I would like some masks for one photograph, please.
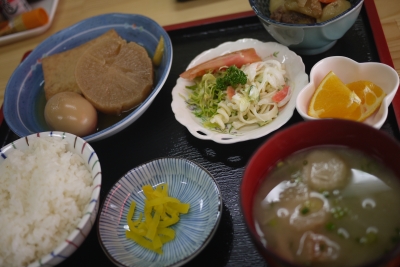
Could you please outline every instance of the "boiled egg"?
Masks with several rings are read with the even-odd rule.
[[[95,132],[97,123],[97,112],[96,110],[89,101],[79,94],[74,92],[61,92],[51,97],[46,103],[44,113],[45,121],[52,130],[71,133],[81,137],[86,136]]]

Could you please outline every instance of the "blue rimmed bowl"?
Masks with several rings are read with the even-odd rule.
[[[60,140],[66,140],[68,144],[67,150],[78,155],[84,160],[86,168],[88,169],[91,174],[93,181],[91,185],[92,192],[89,201],[86,205],[82,213],[82,216],[72,231],[68,233],[66,239],[62,241],[51,251],[30,263],[28,267],[50,266],[54,266],[62,262],[77,250],[89,234],[96,220],[100,204],[100,194],[102,178],[101,166],[97,155],[92,147],[86,141],[79,137],[72,134],[53,131],[54,132],[42,132],[21,138],[7,145],[0,149],[0,164],[2,164],[9,155],[15,150],[26,151],[32,142],[36,139],[45,137],[49,137]]]
[[[98,223],[98,235],[100,243],[104,251],[111,261],[118,266],[180,266],[190,261],[207,245],[214,235],[220,221],[222,209],[222,197],[218,186],[212,175],[199,165],[189,160],[178,158],[160,158],[143,164],[129,171],[111,188],[101,208]],[[180,215],[180,221],[176,224],[171,226],[176,232],[175,239],[163,245],[163,254],[158,254],[142,247],[124,236],[128,226],[126,220],[129,207],[132,201],[136,201],[136,211],[133,219],[139,218],[139,213],[143,211],[145,197],[142,190],[142,186],[149,185],[155,186],[164,183],[168,184],[169,196],[177,198],[183,203],[190,203],[189,213]]]
[[[155,68],[155,78],[154,87],[149,96],[134,110],[128,115],[114,124],[87,136],[82,137],[85,141],[92,142],[109,137],[121,131],[133,123],[146,111],[162,88],[169,74],[173,57],[172,44],[168,34],[157,22],[143,15],[133,14],[110,13],[89,18],[56,33],[45,40],[34,49],[14,71],[5,89],[3,109],[4,117],[8,125],[13,132],[21,137],[36,133],[50,130],[45,121],[44,114],[45,99],[43,86],[44,80],[41,62],[43,57],[69,50],[97,37],[111,29],[115,29],[122,38],[128,41],[133,41],[146,48],[151,58],[153,56],[161,36],[164,40],[164,50],[161,64]]]
[[[271,0],[249,0],[250,5],[269,34],[277,41],[282,44],[287,46],[292,50],[301,55],[311,55],[323,53],[333,47],[337,41],[339,39],[353,26],[361,10],[364,0],[348,0],[351,4],[351,8],[333,18],[323,22],[311,24],[295,24],[278,22],[270,18],[270,13],[269,6]]]

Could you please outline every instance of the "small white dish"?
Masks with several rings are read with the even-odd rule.
[[[58,4],[58,0],[43,0],[39,1],[35,1],[29,5],[33,8],[31,9],[41,8],[45,9],[48,15],[49,20],[48,23],[40,27],[35,28],[33,29],[15,33],[7,35],[0,37],[0,46],[19,41],[31,37],[36,36],[43,33],[44,32],[50,27],[53,21],[56,9]]]
[[[278,117],[268,124],[261,127],[256,126],[238,130],[236,134],[230,134],[220,133],[204,127],[200,119],[195,116],[188,107],[186,101],[189,95],[189,90],[185,87],[193,84],[193,82],[182,78],[178,78],[176,86],[173,88],[172,93],[173,100],[171,105],[177,121],[186,127],[192,135],[200,139],[207,140],[211,140],[223,144],[229,144],[259,138],[268,134],[278,129],[282,126],[292,117],[295,107],[296,98],[299,92],[308,82],[308,77],[305,71],[305,67],[302,58],[285,46],[275,42],[262,42],[255,39],[246,38],[231,42],[227,42],[222,44],[215,48],[203,52],[193,59],[188,66],[187,69],[195,66],[203,62],[225,54],[244,49],[250,48],[254,48],[259,56],[264,60],[271,57],[285,64],[289,80],[290,85],[293,90],[291,99],[280,111]]]
[[[383,63],[371,62],[360,63],[348,58],[340,56],[335,56],[322,59],[313,66],[310,73],[310,83],[305,86],[298,95],[296,102],[296,109],[303,118],[305,120],[318,120],[318,118],[311,117],[307,114],[309,103],[314,92],[325,76],[332,70],[341,80],[344,84],[361,80],[368,80],[381,87],[386,94],[379,109],[375,112],[363,122],[379,130],[388,116],[388,108],[392,101],[399,87],[399,77],[396,71],[391,67]]]
[[[166,157],[153,160],[136,167],[125,174],[110,190],[101,208],[98,223],[98,237],[103,250],[110,260],[117,266],[145,266],[159,267],[164,266],[175,267],[180,266],[190,261],[205,248],[214,235],[220,222],[223,202],[219,187],[212,175],[202,167],[194,162],[186,159]],[[169,227],[176,231],[175,238],[162,246],[163,254],[158,254],[139,245],[124,235],[128,226],[126,218],[131,202],[135,201],[136,205],[134,220],[139,219],[139,213],[144,211],[145,196],[141,186],[148,185],[155,186],[166,183],[168,187],[168,195],[178,199],[183,203],[190,203],[188,214],[181,214],[179,222]]]

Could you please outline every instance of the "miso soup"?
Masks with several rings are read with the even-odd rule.
[[[378,160],[366,155],[362,152],[339,146],[322,146],[298,152],[281,161],[267,176],[260,186],[256,195],[253,209],[256,227],[262,243],[288,261],[305,266],[355,266],[375,260],[387,252],[393,249],[400,239],[400,182],[391,171]]]

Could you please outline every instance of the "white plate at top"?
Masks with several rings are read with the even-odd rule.
[[[29,4],[34,9],[42,7],[44,9],[45,9],[48,15],[49,19],[48,23],[40,27],[35,28],[33,29],[15,33],[7,35],[0,37],[0,46],[15,42],[35,36],[40,34],[44,32],[49,28],[52,23],[58,3],[58,0],[40,0],[42,1],[37,1]]]
[[[188,107],[186,100],[188,98],[190,90],[185,87],[194,83],[182,78],[178,78],[176,86],[172,89],[172,109],[178,122],[185,126],[194,137],[205,140],[211,140],[223,144],[229,144],[259,138],[268,134],[278,129],[286,123],[292,116],[295,109],[296,99],[299,92],[308,82],[308,76],[305,72],[305,66],[301,57],[292,51],[287,47],[275,42],[264,42],[254,39],[247,38],[231,42],[224,43],[215,48],[203,52],[193,59],[186,69],[188,69],[201,63],[221,55],[248,48],[254,48],[259,56],[264,60],[268,58],[273,58],[285,64],[289,80],[289,84],[293,90],[290,101],[280,110],[277,118],[267,125],[260,127],[256,126],[239,129],[233,134],[228,134],[222,133],[205,128],[202,124],[201,120],[194,115]]]

